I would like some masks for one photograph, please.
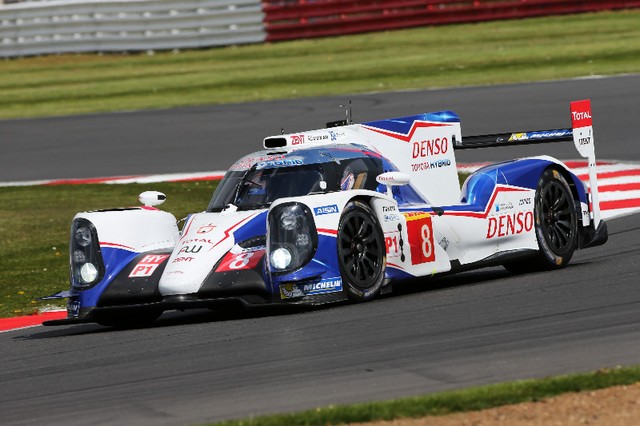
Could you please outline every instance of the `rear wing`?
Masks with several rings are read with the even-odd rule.
[[[555,129],[553,130],[547,130],[523,132],[493,134],[474,136],[463,136],[462,140],[457,142],[454,146],[455,150],[471,149],[491,147],[521,145],[534,144],[546,142],[564,142],[573,140],[573,133],[572,129]]]
[[[600,211],[596,167],[595,150],[592,123],[591,105],[590,100],[582,100],[570,103],[572,129],[560,129],[493,134],[464,137],[454,144],[454,149],[459,150],[492,147],[523,145],[543,143],[573,141],[577,151],[584,158],[588,158],[589,182],[594,223],[596,229],[601,220]]]

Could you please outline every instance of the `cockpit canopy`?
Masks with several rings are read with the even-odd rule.
[[[275,200],[286,197],[292,197],[354,189],[365,189],[384,192],[384,188],[377,183],[376,177],[385,171],[396,170],[391,165],[382,159],[378,154],[363,147],[329,147],[325,146],[286,153],[272,153],[268,151],[261,151],[242,158],[231,167],[219,185],[210,202],[207,211],[214,212],[222,211],[230,205],[234,205],[240,210],[249,210],[266,208]]]

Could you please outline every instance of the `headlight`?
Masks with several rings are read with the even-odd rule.
[[[81,280],[85,283],[92,283],[97,278],[98,274],[98,270],[94,264],[90,263],[85,263],[80,269],[80,276]]]
[[[75,232],[75,242],[82,247],[87,247],[92,242],[91,233],[90,229],[87,227],[78,227]]]
[[[272,273],[286,273],[300,268],[311,260],[317,248],[317,231],[311,210],[304,204],[294,202],[281,204],[270,210],[268,220],[269,226],[267,242],[269,265]]]
[[[90,287],[98,283],[104,274],[104,268],[96,230],[93,224],[89,221],[83,218],[79,218],[74,220],[71,227],[70,246],[70,278],[72,287],[83,289]]]
[[[311,238],[306,234],[298,234],[296,237],[296,246],[301,247],[305,247],[310,245],[311,243]]]
[[[278,248],[272,252],[270,256],[271,265],[274,269],[279,270],[283,270],[287,268],[291,263],[292,257],[290,251],[285,248]]]
[[[80,264],[86,261],[86,256],[84,252],[80,250],[74,250],[73,254],[71,259],[73,263]]]
[[[297,222],[297,217],[293,212],[289,211],[286,211],[282,214],[281,219],[281,225],[283,229],[288,230],[293,230],[296,228]]]

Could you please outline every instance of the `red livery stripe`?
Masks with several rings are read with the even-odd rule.
[[[329,234],[333,236],[336,236],[337,234],[337,230],[331,229],[322,228],[318,228],[317,231],[318,233]]]
[[[484,212],[457,211],[445,211],[444,214],[450,216],[461,216],[465,217],[486,218],[491,210],[497,196],[501,192],[525,192],[529,189],[509,187],[497,186],[494,190],[490,200],[487,205]]]
[[[415,121],[412,126],[410,130],[409,134],[405,135],[373,127],[367,126],[363,126],[364,128],[384,135],[390,137],[406,142],[410,142],[417,129],[421,128],[430,127],[446,127],[452,125],[449,123],[419,122]]]
[[[100,246],[103,247],[117,248],[124,249],[130,251],[134,251],[136,250],[132,247],[116,243],[104,242],[100,242]]]

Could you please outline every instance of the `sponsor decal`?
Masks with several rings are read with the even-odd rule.
[[[282,299],[323,294],[332,293],[342,291],[342,282],[341,278],[337,277],[335,278],[326,279],[313,283],[307,283],[303,284],[295,283],[290,283],[280,284],[280,294]]]
[[[291,283],[290,282],[285,284],[280,284],[280,295],[281,299],[286,299],[291,298],[302,297],[304,294],[297,284]]]
[[[305,295],[313,295],[329,293],[337,292],[342,290],[342,282],[341,278],[334,278],[322,280],[316,283],[304,284],[302,290]]]
[[[524,198],[519,200],[519,206],[528,206],[532,204],[532,200],[531,197],[527,197],[529,198]]]
[[[391,212],[396,212],[397,210],[396,206],[382,206],[382,210],[384,213]]]
[[[244,270],[252,269],[256,268],[263,257],[265,252],[264,248],[255,250],[236,253],[228,252],[216,270],[216,272],[222,272]]]
[[[583,137],[578,137],[578,144],[581,146],[588,145],[591,143],[591,139],[590,134],[589,136]]]
[[[178,254],[186,253],[190,253],[194,254],[199,253],[203,246],[201,245],[193,245],[191,246],[187,246],[183,247],[179,250]]]
[[[384,221],[387,222],[396,222],[400,220],[400,217],[396,214],[384,214]]]
[[[243,158],[234,163],[230,169],[230,170],[234,171],[241,170],[245,170],[251,168],[254,164],[270,160],[279,160],[284,158],[284,153],[279,155],[271,156],[255,156]]]
[[[449,148],[449,143],[448,138],[444,137],[442,138],[438,138],[431,140],[426,140],[413,143],[412,156],[414,159],[420,157],[428,157],[447,153]]]
[[[427,263],[435,261],[435,249],[431,215],[425,212],[409,212],[403,213],[406,219],[407,231],[410,249],[412,265]]]
[[[168,255],[153,255],[145,255],[132,270],[128,277],[134,278],[139,277],[147,277],[151,276],[162,262],[170,256]]]
[[[303,165],[305,163],[301,160],[297,159],[283,159],[285,160],[266,161],[257,163],[256,169],[262,169],[268,167],[286,167]]]
[[[405,217],[407,221],[417,220],[428,217],[432,217],[431,216],[430,214],[426,212],[413,211],[411,212],[406,212],[402,213]]]
[[[211,244],[212,245],[217,243],[210,239],[200,238],[193,238],[187,240],[181,241],[181,244],[184,245],[195,243],[207,244]]]
[[[212,224],[207,224],[209,225],[201,226],[197,231],[198,234],[203,234],[208,233],[214,230],[216,226]]]
[[[329,205],[317,207],[314,208],[314,214],[317,216],[328,214],[335,214],[339,212],[338,206],[334,204],[335,205]]]
[[[442,240],[439,241],[439,245],[446,251],[448,248],[450,244],[449,240],[445,237],[443,237]]]
[[[439,160],[431,162],[424,162],[411,164],[411,168],[413,172],[427,170],[445,167],[451,166],[451,162],[448,158],[443,160]]]
[[[526,133],[512,133],[508,140],[511,141],[519,141],[528,140],[528,134]]]
[[[304,139],[305,139],[304,135],[292,135],[291,138],[291,144],[294,145],[299,145],[304,144]]]
[[[67,308],[68,316],[73,317],[78,317],[80,313],[80,303],[78,300],[74,300],[68,299],[67,304]]]
[[[581,100],[581,101],[570,102],[572,125],[573,129],[583,127],[592,126],[592,122],[591,105],[590,100]]]
[[[330,130],[328,132],[330,136],[331,141],[335,141],[339,139],[337,138],[341,138],[345,136],[346,134],[343,132],[338,132]]]
[[[514,208],[514,206],[512,202],[507,202],[503,203],[499,203],[495,205],[495,211],[498,212],[506,210],[510,210]]]
[[[403,242],[400,236],[399,232],[393,232],[388,235],[385,235],[385,243],[387,256],[390,258],[394,258],[402,256],[402,250]]]
[[[307,140],[310,142],[316,142],[329,140],[329,135],[327,134],[322,134],[318,135],[308,135]]]
[[[581,203],[581,208],[582,220],[585,224],[590,222],[590,214],[588,209],[584,203]]]
[[[534,139],[539,139],[552,138],[569,136],[573,133],[569,130],[555,130],[551,131],[545,131],[529,132],[529,138]]]
[[[533,229],[534,221],[533,211],[520,212],[488,218],[488,222],[486,238],[489,239],[521,234],[525,232],[529,232]]]
[[[570,136],[573,133],[569,130],[565,129],[560,129],[558,130],[540,131],[521,133],[512,133],[508,140],[513,142],[522,141],[554,138]]]
[[[177,257],[171,262],[174,263],[192,262],[195,258],[191,257]]]

